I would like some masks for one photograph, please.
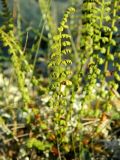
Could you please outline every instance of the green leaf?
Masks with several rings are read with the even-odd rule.
[[[48,127],[43,121],[41,124],[40,122],[40,127],[44,130],[48,129]]]
[[[28,148],[33,148],[33,147],[37,148],[37,149],[42,151],[46,150],[46,149],[51,147],[51,144],[47,143],[41,141],[36,139],[37,138],[32,138],[28,140],[26,145],[27,145]]]

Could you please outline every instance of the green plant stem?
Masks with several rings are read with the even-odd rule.
[[[45,26],[45,22],[42,27],[42,28],[39,40],[38,41],[37,48],[35,56],[33,63],[33,67],[31,79],[32,79],[33,76],[36,63],[38,54],[39,52],[39,48],[41,43],[42,37],[44,30]]]
[[[58,139],[57,141],[57,146],[58,152],[59,160],[62,160],[61,155],[60,148],[60,144],[58,143]]]

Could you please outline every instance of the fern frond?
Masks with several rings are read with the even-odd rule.
[[[49,67],[52,71],[52,73],[51,80],[53,84],[55,80],[56,81],[59,82],[59,86],[61,85],[62,81],[66,81],[67,77],[65,76],[63,77],[61,76],[63,72],[65,75],[66,71],[66,66],[69,64],[71,64],[71,60],[67,59],[64,60],[63,55],[65,55],[69,53],[71,53],[70,45],[71,47],[70,35],[68,33],[64,33],[64,31],[67,27],[68,29],[67,21],[69,16],[73,11],[74,13],[74,8],[69,8],[64,15],[62,22],[60,23],[60,27],[58,29],[58,34],[53,37],[54,41],[54,43],[51,48],[52,48],[51,60],[50,59]],[[57,79],[55,78],[54,80],[53,75],[53,74],[56,75]],[[65,49],[62,49],[63,48]]]
[[[4,20],[3,25],[2,23],[2,28],[4,28],[5,32],[8,32],[13,29],[14,23],[13,25],[13,20],[11,12],[10,12],[8,7],[7,2],[6,0],[1,0],[2,8],[2,17]]]
[[[18,83],[19,89],[22,95],[23,99],[23,102],[24,100],[25,104],[28,104],[30,100],[28,89],[24,86],[26,86],[25,83],[25,72],[21,69],[23,68],[22,66],[23,64],[26,65],[28,64],[24,63],[25,59],[24,57],[23,59],[24,54],[19,45],[15,39],[14,35],[11,33],[5,33],[3,29],[0,28],[0,36],[2,40],[3,44],[5,47],[9,47],[9,52],[11,55],[11,60],[15,70],[16,76]]]
[[[59,137],[58,141],[61,141],[61,143],[63,138],[62,135],[65,134],[66,134],[67,126],[68,128],[67,122],[69,118],[67,111],[68,101],[66,97],[67,97],[67,95],[68,87],[72,86],[72,82],[71,82],[69,77],[71,74],[71,72],[69,68],[69,64],[70,66],[72,62],[67,56],[71,53],[71,42],[70,38],[71,38],[69,34],[65,32],[68,28],[67,22],[70,15],[72,13],[76,10],[75,9],[71,7],[66,11],[58,29],[58,34],[53,37],[54,41],[54,42],[51,48],[52,51],[49,65],[50,73],[50,81],[51,79],[50,86],[50,91],[52,91],[52,97],[50,101],[50,107],[52,108],[53,112],[53,120],[55,125],[54,128],[56,134],[60,136]],[[64,125],[60,124],[61,118],[63,115],[65,116]],[[59,124],[61,126],[59,130],[58,128]]]

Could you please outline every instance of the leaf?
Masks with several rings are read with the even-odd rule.
[[[56,41],[59,41],[61,38],[61,36],[59,35],[57,35],[52,38]]]
[[[56,139],[56,138],[55,134],[52,134],[52,133],[48,135],[48,139],[51,141],[57,140]]]
[[[41,124],[40,122],[40,126],[43,130],[47,130],[48,129],[47,125],[43,122]]]
[[[64,143],[63,148],[65,151],[66,152],[68,153],[70,150],[71,146],[69,144],[65,144]]]
[[[49,143],[45,143],[41,141],[36,139],[37,138],[32,138],[28,140],[27,143],[27,147],[29,148],[33,148],[34,147],[38,149],[39,150],[43,151],[47,149],[47,148],[51,148],[51,144]]]
[[[70,38],[72,37],[68,34],[62,34],[62,36],[61,34],[62,38]]]
[[[67,49],[69,48],[62,50],[63,55],[64,54],[71,53],[71,49]]]
[[[72,45],[71,44],[70,41],[66,41],[61,44],[65,47],[68,46]]]

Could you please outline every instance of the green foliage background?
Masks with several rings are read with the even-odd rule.
[[[116,133],[119,133],[120,122],[120,96],[119,92],[120,74],[120,9],[120,4],[119,0],[91,0],[75,1],[71,0],[66,2],[62,1],[39,0],[37,1],[30,0],[22,1],[11,1],[1,0],[0,25],[0,105],[0,146],[3,146],[0,150],[0,158],[9,160],[16,159],[23,159],[27,158],[32,160],[37,159],[69,159],[83,160],[96,159],[101,157],[106,160],[112,155],[114,159],[120,147],[114,148],[115,152],[114,155],[110,148],[105,148],[106,140],[110,141],[118,138]],[[101,137],[105,144],[102,146],[100,142]]]

